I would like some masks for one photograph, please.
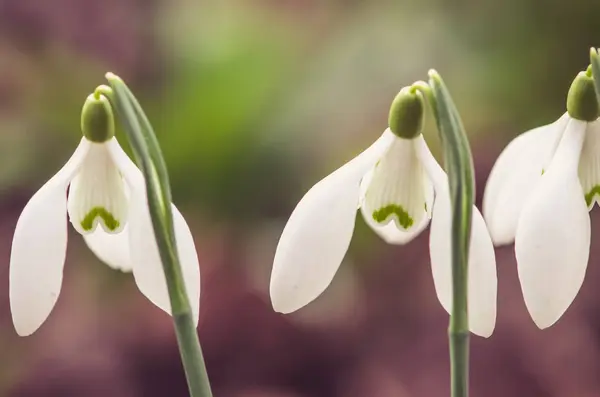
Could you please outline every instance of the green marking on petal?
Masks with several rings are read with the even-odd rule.
[[[541,174],[542,175],[544,175],[545,171],[545,169],[542,169]]]
[[[109,211],[102,207],[93,207],[88,213],[81,222],[81,227],[86,231],[90,231],[93,229],[94,221],[96,217],[100,217],[104,221],[104,225],[111,231],[115,230],[119,227],[120,223]]]
[[[408,213],[402,206],[394,204],[390,204],[378,210],[374,211],[372,215],[374,220],[379,223],[383,223],[391,216],[395,214],[400,224],[404,229],[408,229],[413,225],[414,221],[412,217]]]
[[[600,185],[595,185],[589,192],[585,194],[585,200],[588,207],[590,206],[593,200],[595,195],[599,195],[600,197]]]

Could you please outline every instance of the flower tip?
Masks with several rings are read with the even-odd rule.
[[[21,337],[26,337],[31,335],[36,331],[32,331],[32,330],[20,327],[15,324],[15,330],[18,336]]]
[[[441,79],[441,78],[438,72],[434,69],[430,69],[428,72],[428,75],[430,79],[436,81],[440,81]]]
[[[495,321],[490,324],[487,324],[483,326],[479,327],[473,327],[472,331],[471,332],[480,337],[487,338],[491,337],[494,331],[495,327]]]
[[[536,326],[541,330],[548,328],[554,324],[559,320],[557,319],[553,319],[551,320],[547,318],[543,318],[535,317],[532,314],[532,318]]]
[[[14,310],[11,310],[12,312],[13,325],[18,336],[22,337],[26,337],[31,335],[38,329],[41,324],[36,324],[32,323],[31,319],[23,318],[20,316],[16,316]]]
[[[298,310],[305,306],[307,302],[300,301],[297,296],[296,296],[271,285],[270,294],[271,302],[273,310],[278,313],[285,314],[289,314]]]
[[[109,82],[111,85],[111,86],[115,84],[124,84],[124,81],[117,75],[111,72],[107,72],[105,75],[105,77]]]
[[[295,311],[295,309],[291,309],[289,305],[287,305],[280,299],[275,298],[272,294],[271,298],[271,302],[273,310],[278,313],[285,314],[289,314]]]
[[[556,323],[560,318],[564,312],[558,313],[554,311],[550,311],[546,305],[540,305],[539,307],[535,305],[530,302],[525,301],[528,311],[533,321],[537,327],[541,330],[548,328]]]

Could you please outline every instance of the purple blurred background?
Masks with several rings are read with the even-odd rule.
[[[400,88],[425,77],[432,66],[444,76],[469,131],[476,167],[479,205],[488,172],[500,151],[516,134],[558,118],[564,112],[567,89],[576,73],[587,66],[589,46],[600,45],[600,3],[593,0],[420,1],[310,0],[176,0],[170,1],[0,0],[0,292],[0,395],[13,397],[60,396],[185,396],[187,391],[170,318],[140,295],[131,275],[115,272],[99,262],[71,229],[62,293],[48,321],[31,337],[19,338],[13,329],[8,302],[8,265],[11,240],[18,215],[31,195],[66,161],[80,138],[79,119],[82,102],[110,70],[122,76],[136,93],[156,129],[169,167],[174,199],[191,225],[201,261],[202,290],[199,332],[215,397],[412,397],[449,395],[447,316],[435,297],[429,264],[427,231],[407,246],[387,246],[359,220],[351,248],[330,288],[318,300],[291,316],[273,313],[268,296],[270,269],[278,237],[296,202],[310,186],[371,143],[386,127],[389,104]],[[499,285],[497,329],[490,339],[472,338],[471,396],[600,397],[600,291],[600,244],[594,244],[584,288],[564,317],[548,330],[538,331],[526,312],[518,282],[512,246],[497,250]],[[430,119],[424,135],[438,155],[438,140]],[[592,212],[593,237],[600,227],[597,212]]]

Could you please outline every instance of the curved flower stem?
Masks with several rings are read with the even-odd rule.
[[[449,187],[452,210],[451,242],[452,252],[452,308],[448,333],[449,334],[451,373],[451,397],[468,397],[469,349],[468,293],[468,262],[471,228],[472,210],[474,203],[474,176],[472,158],[468,141],[458,112],[443,81],[437,72],[432,69],[429,73],[429,84],[418,82],[412,87],[421,91],[427,99],[434,113],[444,152],[445,169],[448,175]]]
[[[108,97],[116,111],[119,119],[123,125],[137,162],[145,178],[149,209],[166,280],[173,320],[182,361],[191,397],[212,397],[209,381],[183,277],[176,246],[171,207],[171,195],[167,169],[158,142],[149,121],[135,97],[120,78],[111,73],[107,73],[106,77],[112,87],[100,86],[96,91],[96,95],[102,94]]]
[[[596,48],[590,48],[590,65],[594,82],[594,85],[598,102],[600,102],[600,56]],[[590,69],[588,68],[588,74]]]

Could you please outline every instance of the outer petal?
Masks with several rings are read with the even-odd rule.
[[[82,163],[89,149],[89,142],[83,138],[78,147],[66,165],[53,177],[30,199],[19,218],[14,235],[10,261],[9,284],[10,305],[15,329],[20,336],[31,335],[45,320],[53,308],[60,292],[62,281],[67,242],[67,203],[66,188]]]
[[[545,328],[553,324],[562,316],[577,294],[583,282],[588,261],[590,245],[590,221],[586,204],[577,174],[578,163],[585,134],[585,122],[570,120],[551,165],[525,205],[518,223],[515,245],[519,276],[527,308],[538,327]]]
[[[141,292],[154,304],[168,313],[172,312],[166,282],[150,216],[147,203],[145,183],[141,172],[123,151],[115,139],[110,144],[111,154],[129,186],[131,194],[130,201],[130,215],[128,224],[129,232],[129,247],[133,272],[137,284]],[[185,220],[176,207],[172,205],[174,231],[177,242],[177,249],[186,288],[196,325],[199,317],[200,281],[199,263],[192,234]]]
[[[127,224],[121,232],[116,234],[112,233],[106,233],[103,228],[97,228],[94,232],[83,235],[85,241],[92,252],[102,261],[114,269],[126,272],[132,271],[132,265],[130,256],[129,241],[129,228]]]
[[[346,252],[353,232],[359,198],[360,180],[374,165],[395,137],[390,131],[386,131],[377,141],[361,154],[319,182],[308,191],[295,208],[283,231],[276,250],[270,285],[270,293],[273,307],[276,311],[284,313],[292,312],[304,306],[321,294],[330,283]]]
[[[473,212],[469,259],[468,299],[469,321],[470,330],[480,336],[489,337],[495,328],[496,314],[497,280],[495,257],[493,245],[481,213],[474,207]],[[433,277],[437,295],[446,312],[451,313],[452,307],[451,223],[451,210],[449,193],[447,188],[437,193],[434,206],[430,236],[430,252]]]
[[[484,194],[483,205],[483,211],[492,239],[496,245],[511,244],[514,240],[518,219],[524,204],[533,191],[551,160],[568,121],[569,117],[566,113],[555,123],[534,129],[520,135],[511,142],[500,155],[489,176]]]
[[[496,313],[497,281],[495,257],[493,246],[482,216],[476,207],[473,207],[472,224],[469,258],[469,278],[468,283],[469,303],[468,303],[470,330],[480,336],[489,337],[495,328]],[[451,209],[447,176],[430,152],[424,140],[421,137],[419,153],[424,168],[433,182],[436,194],[433,210],[430,238],[430,252],[433,277],[437,295],[444,309],[450,314],[452,307],[452,275],[451,252]]]

